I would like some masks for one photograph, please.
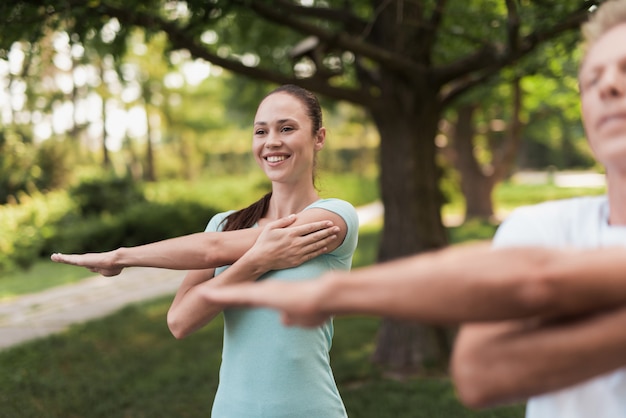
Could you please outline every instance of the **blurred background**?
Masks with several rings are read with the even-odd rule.
[[[89,272],[48,262],[49,253],[106,251],[200,231],[215,212],[247,206],[270,189],[250,152],[254,111],[265,94],[280,84],[296,83],[316,93],[322,102],[329,139],[319,158],[319,194],[346,199],[358,207],[373,207],[376,211],[361,228],[355,267],[468,241],[490,239],[497,226],[515,206],[605,191],[603,177],[587,145],[580,118],[577,82],[579,27],[598,1],[534,1],[474,0],[457,1],[234,0],[4,1],[0,10],[0,303],[86,278]],[[184,342],[173,342],[164,326],[168,297],[134,305],[98,322],[0,352],[1,385],[0,408],[15,416],[207,416],[217,380],[221,334],[219,322]],[[483,412],[469,411],[460,405],[447,378],[447,364],[455,329],[369,318],[338,318],[333,357],[336,376],[350,414],[356,417],[523,416],[523,405]]]

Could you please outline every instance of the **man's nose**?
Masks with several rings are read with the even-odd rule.
[[[616,66],[612,66],[605,69],[601,79],[601,94],[603,98],[623,97],[626,87],[626,71]]]

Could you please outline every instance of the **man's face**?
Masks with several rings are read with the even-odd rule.
[[[582,112],[585,129],[590,145],[598,161],[608,168],[620,168],[626,171],[626,22],[612,28],[597,40],[589,49],[580,69],[579,78],[581,97]]]

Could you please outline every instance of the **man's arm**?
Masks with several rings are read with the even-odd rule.
[[[502,320],[535,316],[556,317],[604,309],[626,303],[626,250],[622,248],[606,248],[599,250],[562,250],[539,248],[510,248],[494,249],[485,244],[468,244],[379,264],[347,272],[329,272],[319,280],[297,283],[263,283],[229,287],[207,292],[206,297],[214,301],[226,304],[271,307],[282,311],[285,323],[295,325],[316,325],[328,316],[343,314],[366,314],[433,323],[453,323]]]
[[[478,408],[494,406],[498,404],[523,401],[530,397],[570,386],[626,365],[626,306],[577,317],[553,321],[534,319],[520,320],[498,323],[469,324],[462,327],[455,344],[452,362],[452,374],[460,399],[468,406]]]

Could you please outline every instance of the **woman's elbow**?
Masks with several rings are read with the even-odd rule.
[[[188,336],[190,333],[184,325],[183,321],[181,321],[180,316],[176,314],[175,310],[169,309],[167,316],[167,324],[170,331],[173,336],[177,339],[182,339]]]

